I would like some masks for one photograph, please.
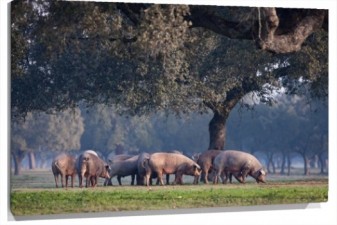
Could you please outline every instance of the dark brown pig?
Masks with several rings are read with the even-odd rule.
[[[110,156],[108,160],[109,164],[110,165],[122,160],[122,161],[130,158],[134,156],[133,155],[121,154],[117,155]],[[112,179],[111,177],[110,179],[106,179],[105,183],[104,181],[104,186],[108,185],[111,186],[112,184],[111,178]],[[120,185],[121,185],[121,178],[124,176],[118,175],[117,174],[117,179]],[[130,182],[133,184],[134,181]],[[110,169],[111,171],[111,168]]]
[[[110,178],[109,173],[109,166],[101,159],[96,155],[89,152],[84,152],[78,157],[77,166],[78,173],[79,179],[79,186],[83,188],[82,181],[82,180],[85,176],[86,180],[86,187],[90,186],[88,185],[90,181],[92,186],[93,187],[97,186],[98,177],[106,178]]]
[[[137,163],[137,185],[144,185],[146,182],[146,175],[147,171],[145,170],[148,168],[143,167],[143,163],[144,161],[149,159],[151,154],[144,152],[139,155]]]
[[[232,173],[239,182],[245,183],[245,178],[249,175],[256,179],[257,182],[265,182],[265,178],[266,174],[264,170],[262,165],[256,157],[248,153],[240,151],[232,150],[227,150],[222,152],[216,156],[213,163],[213,167],[216,174],[213,183],[217,183],[220,176],[222,177],[224,183],[226,183],[228,178],[229,173]],[[223,177],[226,176],[226,178]]]
[[[61,176],[61,184],[63,188],[64,186],[64,178],[66,181],[65,187],[67,188],[68,186],[68,181],[69,175],[71,178],[71,187],[75,186],[74,185],[74,178],[76,173],[76,169],[75,162],[76,160],[74,156],[72,156],[62,153],[54,158],[52,162],[52,173],[53,171],[56,187],[57,189],[58,187],[58,178],[60,174]]]
[[[104,184],[107,185],[112,185],[112,183],[111,179],[115,176],[117,176],[117,178],[119,185],[123,185],[121,183],[121,177],[129,176],[133,177],[131,179],[131,185],[134,185],[134,180],[137,173],[138,161],[138,155],[129,158],[111,161],[109,162],[110,168],[110,178],[106,180]]]
[[[191,159],[181,154],[173,153],[167,153],[159,152],[157,153],[153,153],[150,158],[144,161],[143,165],[146,169],[147,173],[146,174],[146,183],[148,187],[151,174],[153,172],[157,173],[158,179],[161,185],[164,185],[163,178],[162,179],[163,174],[175,174],[175,179],[174,184],[182,184],[182,175],[200,176],[201,169],[199,165]]]
[[[108,162],[111,163],[115,162],[116,161],[123,160],[133,157],[133,155],[119,154],[121,155],[117,155],[111,156],[108,158]]]
[[[223,151],[220,150],[207,150],[205,151],[199,155],[198,156],[196,159],[197,164],[201,167],[202,172],[201,173],[201,178],[200,180],[207,184],[208,184],[208,176],[212,169],[213,161],[216,156]],[[195,176],[194,183],[195,184],[197,184],[199,181],[199,176]]]

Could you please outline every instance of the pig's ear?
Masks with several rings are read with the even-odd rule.
[[[266,175],[266,173],[262,168],[259,172],[259,175]]]
[[[201,169],[199,165],[198,164],[194,164],[194,172],[196,170],[200,171]]]

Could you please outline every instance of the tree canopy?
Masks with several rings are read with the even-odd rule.
[[[98,103],[116,106],[120,113],[139,115],[166,110],[177,114],[193,112],[212,112],[214,116],[209,127],[211,140],[209,148],[223,149],[225,136],[224,127],[230,112],[245,94],[254,92],[263,102],[271,102],[273,98],[272,92],[278,88],[286,86],[288,93],[298,93],[304,84],[311,90],[312,96],[326,98],[328,94],[328,34],[327,30],[328,10],[211,6],[176,5],[51,1],[33,0],[35,1],[15,1],[11,3],[11,71],[11,111],[13,119],[25,117],[29,111],[42,111],[47,112],[74,107],[84,103],[90,106]]]

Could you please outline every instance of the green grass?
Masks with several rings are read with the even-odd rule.
[[[327,201],[328,195],[328,180],[327,176],[312,175],[313,176],[290,176],[268,175],[268,184],[258,184],[252,179],[248,179],[248,183],[244,184],[235,183],[224,185],[203,184],[195,185],[187,185],[192,182],[194,178],[187,176],[183,178],[186,185],[152,186],[149,188],[142,186],[130,186],[130,179],[125,177],[122,181],[124,186],[117,186],[115,178],[113,179],[114,187],[102,187],[103,179],[99,180],[99,187],[95,188],[78,188],[78,178],[75,179],[75,188],[61,189],[56,189],[53,176],[50,170],[36,170],[34,171],[24,171],[22,175],[18,176],[11,176],[10,183],[10,208],[13,215],[18,216],[43,215],[74,213],[114,211],[147,210],[155,210],[159,209],[164,210],[183,208],[214,207],[243,206],[322,202]]]
[[[323,202],[327,201],[328,191],[327,184],[322,184],[306,186],[300,185],[289,186],[275,185],[259,185],[255,184],[237,185],[205,185],[191,186],[193,185],[154,187],[150,189],[143,187],[104,187],[84,189],[77,188],[65,190],[66,189],[34,190],[17,190],[12,192],[10,200],[12,213],[16,216],[29,215],[44,215],[49,214],[72,213],[114,211],[139,210],[169,209],[184,208],[213,207],[242,206],[280,204],[305,203],[314,202]]]

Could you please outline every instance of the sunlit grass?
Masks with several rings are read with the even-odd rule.
[[[28,190],[18,190],[11,193],[11,210],[14,215],[35,215],[69,213],[93,212],[112,211],[143,210],[187,208],[210,207],[244,206],[259,205],[323,202],[327,201],[328,191],[327,183],[322,183],[310,186],[296,185],[291,187],[279,185],[258,185],[254,184],[238,185],[200,185],[194,186],[190,185],[176,186],[153,187],[150,189],[146,187],[105,187],[84,189],[76,188],[72,189]]]
[[[208,184],[191,185],[193,178],[188,176],[184,177],[185,185],[152,186],[148,188],[144,186],[130,186],[130,178],[123,178],[123,186],[116,185],[116,181],[113,179],[114,186],[105,187],[101,186],[104,180],[100,179],[98,188],[78,188],[78,181],[76,177],[75,182],[75,188],[64,189],[60,188],[56,189],[53,176],[51,171],[24,171],[22,175],[18,176],[11,176],[10,183],[11,190],[10,199],[10,208],[13,214],[17,216],[30,215],[41,215],[71,213],[142,210],[165,210],[183,208],[244,206],[282,204],[304,203],[315,202],[323,202],[327,201],[328,193],[328,181],[327,176],[311,176],[307,177],[299,176],[290,176],[268,175],[268,184],[258,184],[250,178],[246,184],[235,183],[226,185],[218,184],[219,185]]]

